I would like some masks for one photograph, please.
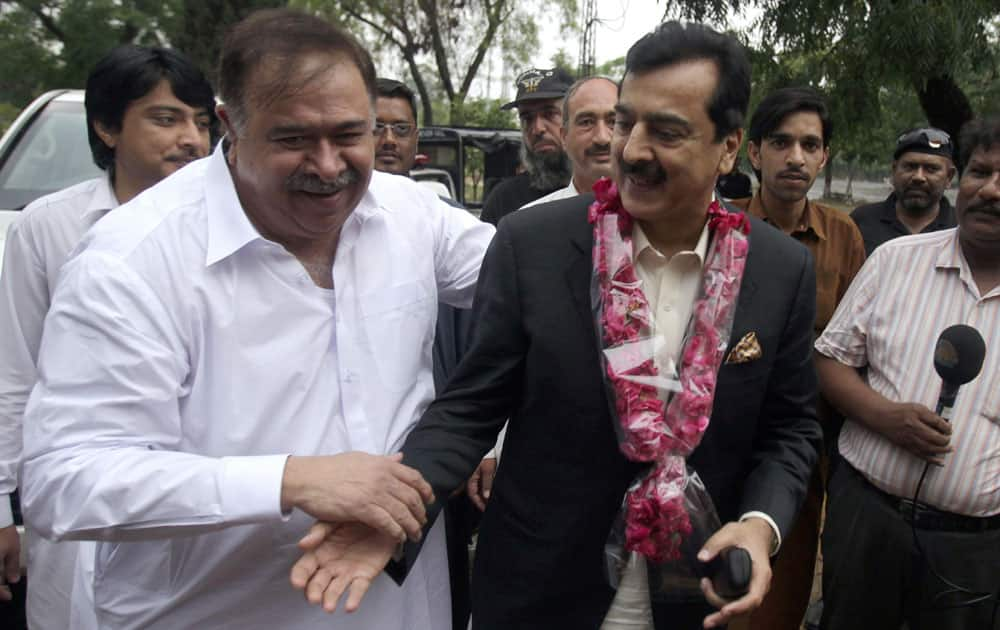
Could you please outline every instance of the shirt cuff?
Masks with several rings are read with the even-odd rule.
[[[489,458],[495,459],[496,457],[496,448],[492,449],[484,455],[483,459],[491,459]]]
[[[774,536],[772,547],[769,555],[772,557],[776,555],[780,549],[781,543],[782,541],[780,532],[776,524],[770,516],[765,513],[758,511],[751,511],[744,514],[739,518],[739,522],[743,522],[748,519],[753,518],[758,518],[763,520],[768,524],[772,531]]]
[[[289,515],[283,514],[281,510],[281,491],[285,465],[289,455],[223,457],[223,478],[221,492],[223,517],[227,523],[245,523],[287,519]]]
[[[14,524],[12,507],[11,504],[11,495],[0,495],[0,528],[5,528]]]

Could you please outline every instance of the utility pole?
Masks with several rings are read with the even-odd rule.
[[[583,32],[579,56],[578,77],[590,76],[594,73],[596,62],[596,29],[598,21],[595,0],[583,0],[582,17]]]

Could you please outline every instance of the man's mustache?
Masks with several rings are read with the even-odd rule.
[[[610,155],[610,144],[593,144],[585,150],[585,156],[589,157],[598,156],[605,156]]]
[[[622,160],[619,165],[624,176],[635,176],[644,179],[655,181],[665,179],[667,175],[663,168],[658,163],[651,161],[644,161],[632,163]]]
[[[356,183],[360,180],[360,174],[355,170],[349,168],[332,180],[327,181],[315,174],[295,173],[286,180],[286,190],[293,192],[303,192],[320,195],[332,195],[347,187]]]
[[[197,150],[191,148],[172,153],[166,156],[165,161],[172,162],[185,164],[200,158]]]
[[[967,206],[965,212],[966,214],[979,212],[992,215],[1000,218],[1000,204],[989,202]]]
[[[787,169],[779,173],[779,177],[789,177],[796,178],[804,180],[808,180],[808,177],[806,173],[799,169],[793,168],[791,169]]]

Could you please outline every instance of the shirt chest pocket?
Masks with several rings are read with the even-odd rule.
[[[436,312],[436,291],[418,282],[409,282],[370,292],[361,297],[361,310],[365,335],[381,384],[393,391],[403,391],[413,387],[417,375],[426,362],[426,369],[430,369],[430,349],[433,341]]]

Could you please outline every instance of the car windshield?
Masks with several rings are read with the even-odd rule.
[[[19,209],[39,197],[97,176],[101,172],[93,163],[87,138],[85,114],[82,103],[52,101],[44,108],[30,124],[0,168],[0,209]]]

